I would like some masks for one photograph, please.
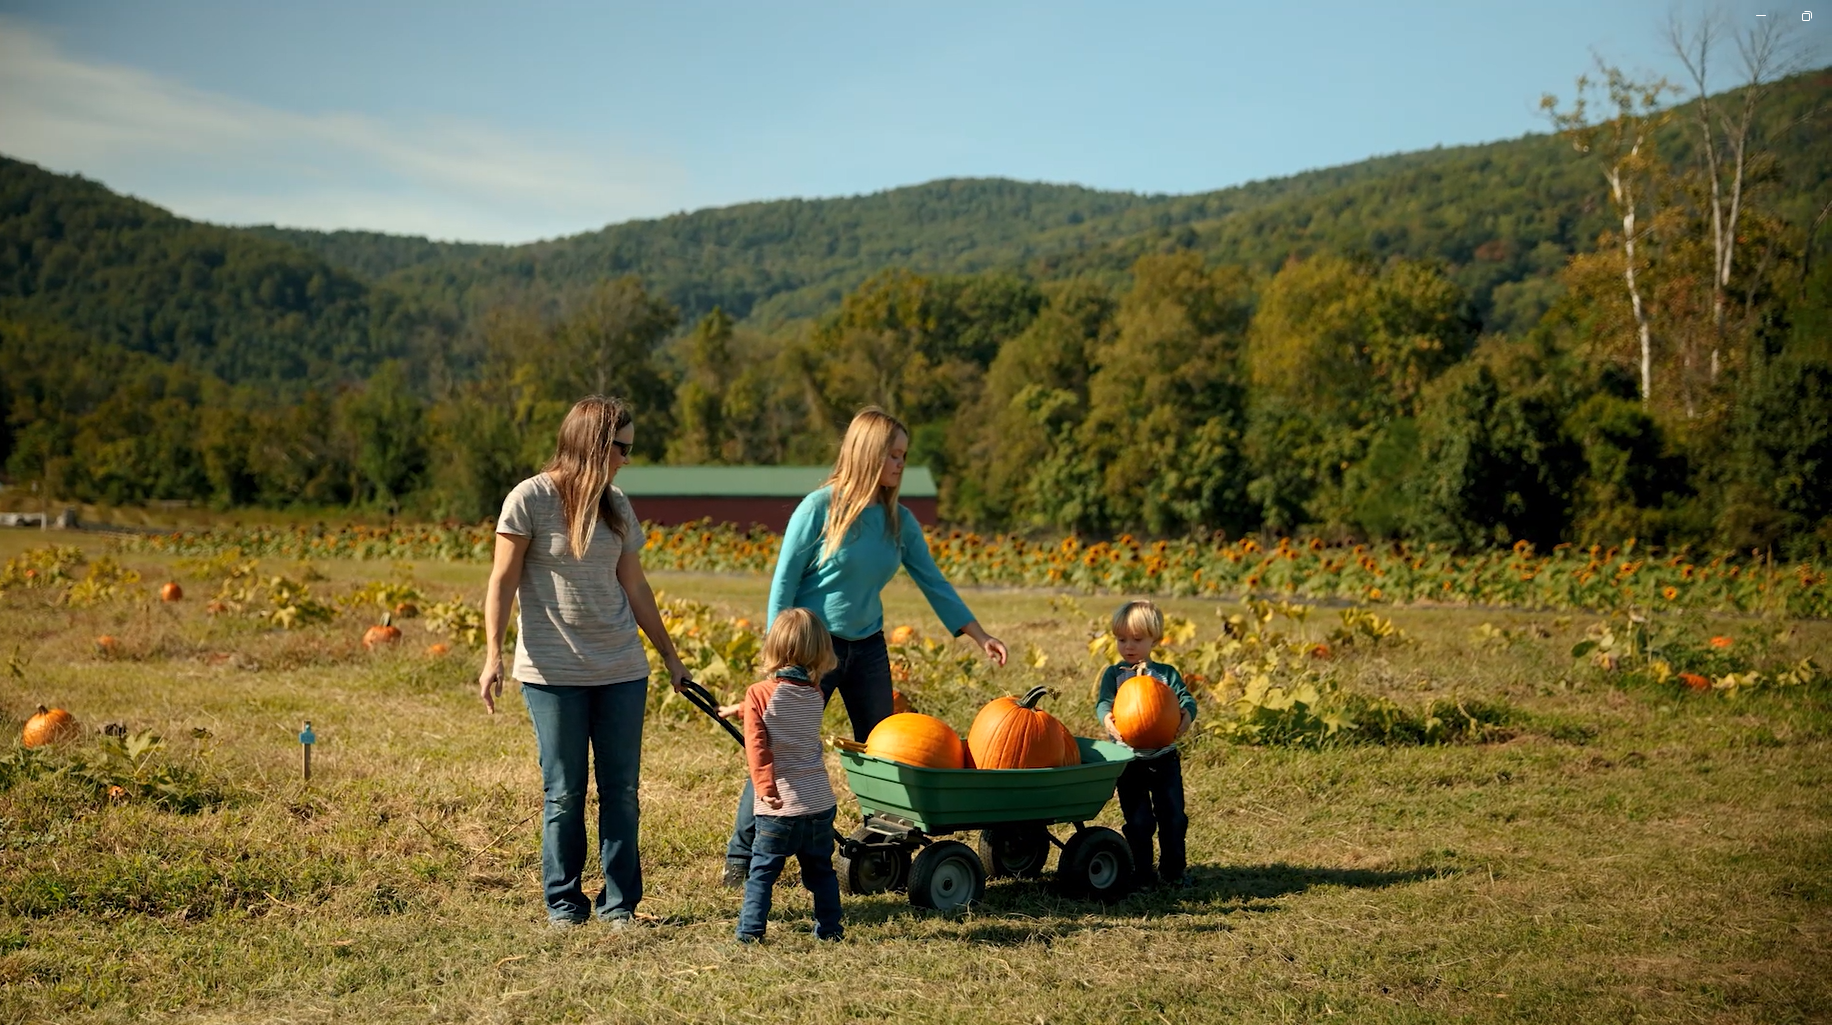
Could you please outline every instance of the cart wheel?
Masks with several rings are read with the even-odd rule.
[[[1128,893],[1133,869],[1133,862],[1129,846],[1119,833],[1107,827],[1092,827],[1079,832],[1066,842],[1059,860],[1057,876],[1061,889],[1070,896],[1089,898],[1105,902],[1116,901]]]
[[[916,855],[911,868],[909,887],[909,899],[913,905],[946,912],[957,910],[979,899],[984,891],[985,873],[978,856],[964,843],[949,840],[935,842]]]
[[[849,895],[862,896],[899,888],[905,885],[910,872],[910,857],[908,851],[900,847],[889,845],[863,847],[854,858],[848,858],[842,853],[835,853],[835,867],[842,890]]]
[[[977,851],[990,877],[1037,878],[1044,870],[1050,850],[1050,837],[1046,828],[1039,826],[1004,826],[983,830],[980,834]]]

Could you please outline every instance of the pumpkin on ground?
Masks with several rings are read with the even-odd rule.
[[[95,639],[95,645],[99,653],[104,657],[112,657],[118,654],[119,648],[117,639],[111,635],[101,635]]]
[[[365,648],[372,650],[379,645],[389,645],[398,642],[402,635],[400,630],[392,625],[390,614],[384,613],[381,623],[368,628],[363,635],[362,642]]]
[[[941,719],[912,712],[892,714],[878,723],[867,738],[865,751],[868,755],[919,767],[957,769],[963,767],[963,747],[959,735]]]
[[[409,619],[419,617],[420,611],[417,605],[411,602],[403,601],[395,606],[393,613],[393,618]]]
[[[912,713],[917,711],[907,697],[899,690],[893,689],[892,695],[893,713]]]
[[[450,649],[448,644],[443,643],[432,643],[426,650],[428,655],[434,657],[441,657],[448,653]]]
[[[80,726],[74,716],[60,708],[48,709],[41,704],[35,713],[25,723],[22,732],[22,744],[28,749],[68,741],[80,735]]]
[[[906,625],[900,625],[893,630],[889,637],[889,643],[899,645],[908,644],[917,638],[917,631],[913,627]]]
[[[167,582],[160,588],[160,599],[165,602],[176,602],[183,599],[183,589],[177,582]]]
[[[1182,712],[1175,695],[1165,683],[1149,675],[1141,673],[1121,682],[1112,704],[1112,718],[1121,740],[1135,749],[1150,750],[1166,747],[1175,740],[1181,721]]]
[[[1063,762],[1063,733],[1060,724],[1053,716],[1036,708],[1038,701],[1049,691],[1040,686],[1034,688],[1021,699],[1004,696],[990,702],[977,714],[969,732],[968,745],[975,767],[982,769],[1042,768],[1057,767]]]

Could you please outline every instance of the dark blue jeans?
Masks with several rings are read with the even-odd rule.
[[[800,865],[803,884],[813,896],[816,938],[838,940],[843,934],[838,878],[832,864],[835,808],[807,816],[756,816],[754,843],[741,913],[736,933],[739,940],[761,940],[765,933],[775,883],[783,871],[788,857],[795,856]]]
[[[824,700],[837,691],[841,695],[856,741],[863,742],[878,723],[892,713],[892,685],[887,647],[883,633],[853,641],[835,637],[833,643],[838,666],[819,681]],[[739,799],[734,828],[726,853],[729,864],[736,868],[750,864],[755,829],[753,818],[754,795],[752,785],[747,778]]]
[[[551,920],[585,921],[591,913],[604,918],[632,917],[643,892],[638,850],[638,776],[647,680],[597,686],[522,685],[522,692],[536,733],[545,799],[541,847],[545,902]],[[594,901],[588,902],[581,883],[587,846],[585,819],[588,779],[594,776],[599,799],[598,822],[599,858],[605,885]],[[588,777],[588,751],[594,764]]]
[[[1152,834],[1157,833],[1160,851],[1158,874],[1166,881],[1181,879],[1186,869],[1186,838],[1188,819],[1186,814],[1179,753],[1174,750],[1156,758],[1131,760],[1120,776],[1116,790],[1124,821],[1123,832],[1131,849],[1137,874],[1142,879],[1151,879],[1153,861]]]

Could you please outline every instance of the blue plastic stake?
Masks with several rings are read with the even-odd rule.
[[[303,755],[303,775],[305,781],[309,781],[311,773],[311,749],[316,739],[309,720],[304,722],[304,729],[299,735],[299,740],[302,745]]]

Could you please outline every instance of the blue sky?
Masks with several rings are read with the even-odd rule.
[[[1191,193],[1386,153],[1512,137],[1544,128],[1535,106],[1543,91],[1566,92],[1595,52],[1629,67],[1674,73],[1661,39],[1671,5],[1663,0],[1242,3],[662,3],[112,2],[0,0],[0,152],[96,179],[193,217],[220,222],[356,228],[510,243],[595,229],[606,223],[751,200],[857,194],[949,176],[1001,176],[1145,192]],[[1822,56],[1832,11],[1804,26],[1797,10],[1780,12]],[[1734,24],[1770,7],[1734,1],[1725,8]]]

